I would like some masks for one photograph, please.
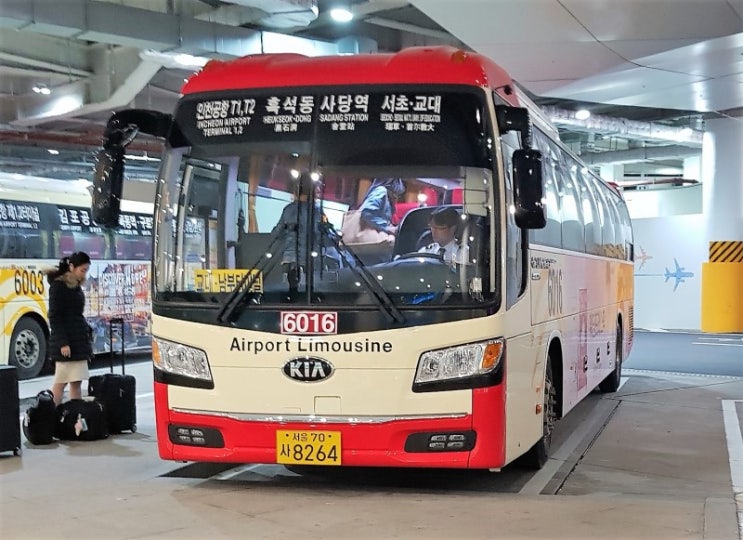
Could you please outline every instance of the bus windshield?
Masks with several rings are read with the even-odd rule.
[[[497,299],[491,224],[499,221],[492,214],[494,192],[492,146],[484,112],[484,98],[475,91],[439,91],[428,88],[419,91],[415,88],[373,89],[345,94],[324,91],[243,93],[227,96],[201,95],[184,101],[176,114],[176,132],[164,161],[156,214],[157,240],[155,268],[157,301],[224,304],[237,299],[247,305],[297,304],[302,305],[377,306],[393,314],[407,306],[480,305]]]

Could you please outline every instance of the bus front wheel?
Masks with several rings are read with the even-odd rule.
[[[46,363],[46,336],[39,323],[29,317],[22,317],[16,325],[11,336],[9,356],[9,364],[16,366],[19,380],[29,379],[38,376]]]
[[[522,461],[523,465],[531,469],[541,469],[546,463],[549,457],[550,449],[552,440],[552,436],[557,418],[557,390],[555,386],[552,371],[552,363],[548,355],[545,373],[544,388],[543,423],[543,433],[540,439],[523,457]]]

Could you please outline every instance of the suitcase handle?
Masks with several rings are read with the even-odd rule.
[[[113,367],[115,354],[113,344],[114,327],[119,326],[119,333],[118,333],[121,344],[121,363],[122,375],[125,374],[125,356],[124,333],[124,319],[120,317],[114,317],[109,320],[109,329],[110,371],[111,373],[115,372]]]

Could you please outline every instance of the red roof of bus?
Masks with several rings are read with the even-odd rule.
[[[182,88],[183,94],[231,89],[345,85],[372,84],[459,84],[493,88],[511,104],[517,105],[517,99],[513,91],[513,81],[505,71],[486,57],[451,47],[412,47],[393,54],[367,54],[348,56],[309,57],[291,53],[256,55],[244,57],[230,61],[212,60]],[[508,93],[504,92],[505,87],[509,88]]]

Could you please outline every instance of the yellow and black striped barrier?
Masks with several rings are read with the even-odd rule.
[[[701,329],[706,332],[743,332],[743,241],[712,241],[709,245],[709,262],[703,263],[702,268],[702,306]]]

